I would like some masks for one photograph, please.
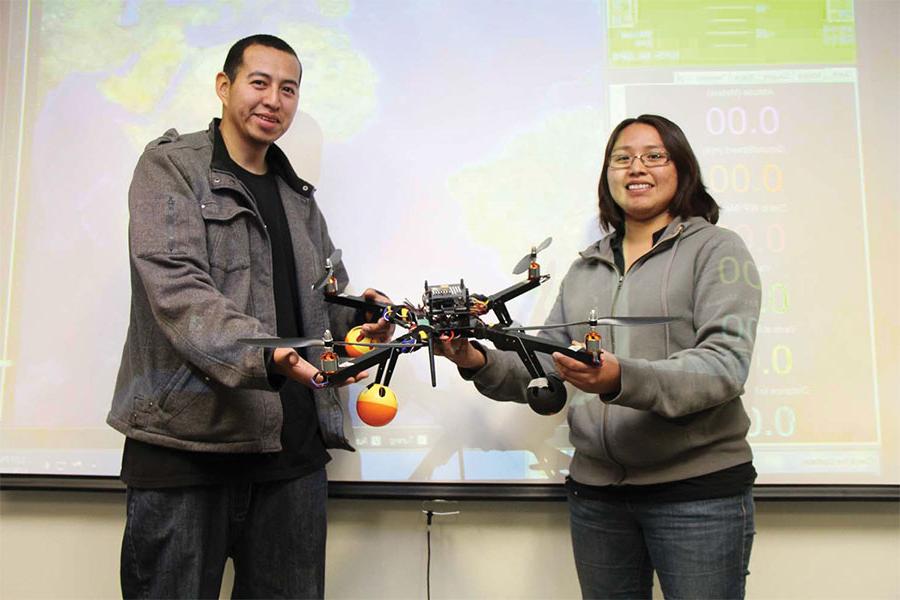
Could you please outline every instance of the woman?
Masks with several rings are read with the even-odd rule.
[[[603,333],[602,367],[592,367],[557,353],[548,367],[568,383],[570,439],[575,449],[567,482],[574,554],[583,597],[589,598],[650,598],[654,570],[666,597],[742,598],[754,531],[752,485],[756,475],[746,434],[750,423],[740,398],[748,372],[760,306],[759,275],[745,245],[735,233],[715,226],[719,206],[704,189],[696,157],[679,126],[660,116],[644,115],[621,122],[610,135],[599,185],[600,224],[611,233],[582,251],[563,281],[547,324],[584,321],[592,308],[600,315],[674,317],[667,325],[607,328]],[[476,343],[463,340],[444,344],[442,350],[483,393],[493,399],[524,402],[529,376],[514,353],[486,350]],[[584,338],[585,326],[545,330],[544,335],[563,344]]]

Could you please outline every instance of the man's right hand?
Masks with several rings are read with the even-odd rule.
[[[292,348],[276,348],[271,356],[275,371],[284,376],[294,380],[307,387],[313,389],[318,387],[312,382],[324,383],[320,374],[319,369],[304,359]],[[349,378],[340,383],[338,387],[357,382],[368,377],[367,371],[363,371]]]

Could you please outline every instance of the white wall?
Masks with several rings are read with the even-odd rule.
[[[900,505],[889,502],[758,502],[757,537],[752,559],[748,598],[830,599],[900,599]],[[566,506],[561,502],[497,502],[460,502],[461,515],[436,521],[432,537],[432,598],[540,599],[579,597],[569,544]],[[113,598],[118,596],[118,552],[124,517],[124,495],[119,493],[39,492],[0,492],[0,598]],[[366,501],[332,500],[329,506],[329,535],[326,592],[330,599],[425,598],[425,518],[417,501]],[[230,584],[230,572],[225,581],[226,597]]]

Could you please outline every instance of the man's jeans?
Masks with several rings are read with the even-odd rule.
[[[614,502],[580,498],[569,493],[571,534],[578,578],[584,598],[651,598],[653,570],[657,572],[665,598],[728,599],[744,597],[745,583],[754,533],[754,510],[752,492],[749,488],[745,493],[732,497],[681,502]]]
[[[127,489],[127,519],[121,554],[121,581],[123,598],[218,598],[227,557],[232,557],[235,571],[233,598],[320,598],[324,596],[327,478],[323,469],[302,478],[253,484],[221,485],[158,489]]]

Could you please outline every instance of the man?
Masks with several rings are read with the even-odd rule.
[[[222,102],[222,119],[214,119],[207,131],[181,135],[171,129],[147,147],[136,168],[129,193],[129,240],[132,287],[130,323],[108,423],[126,436],[121,477],[128,487],[126,527],[122,547],[121,580],[124,597],[218,597],[225,560],[231,555],[235,569],[234,597],[323,597],[327,447],[352,449],[343,432],[344,414],[335,389],[320,386],[316,368],[290,347],[267,351],[237,342],[238,338],[316,336],[328,329],[341,336],[354,324],[354,311],[328,304],[311,287],[334,248],[310,185],[298,177],[275,141],[289,129],[297,108],[302,66],[293,49],[278,37],[257,35],[236,42],[216,79],[216,92]],[[364,326],[365,334],[380,340],[389,339],[393,328],[381,320]],[[342,263],[334,269],[341,288],[348,282]],[[363,295],[387,301],[370,288]]]

